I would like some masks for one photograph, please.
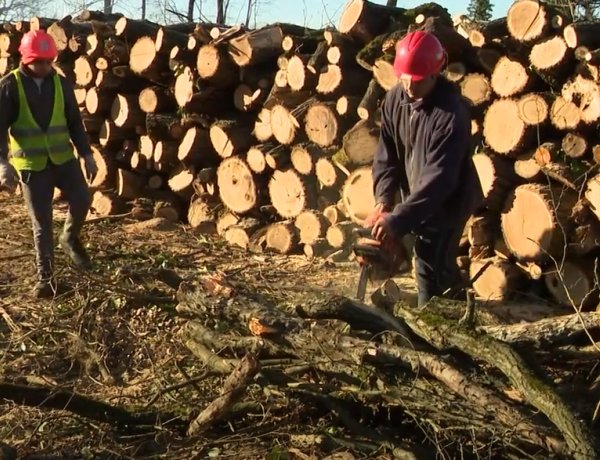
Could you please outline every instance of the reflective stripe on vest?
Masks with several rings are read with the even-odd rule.
[[[19,99],[19,112],[16,122],[9,128],[11,163],[17,171],[27,170],[36,171],[41,171],[47,166],[48,158],[55,164],[63,164],[75,157],[71,143],[64,110],[64,96],[58,74],[53,75],[54,91],[54,102],[51,120],[47,131],[42,130],[33,117],[27,100],[20,73],[17,69],[11,72],[16,77]]]

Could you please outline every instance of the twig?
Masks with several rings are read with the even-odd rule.
[[[164,388],[157,392],[153,397],[144,407],[146,408],[152,405],[162,396],[170,392],[175,391],[190,385],[194,385],[199,382],[209,377],[219,375],[219,373],[212,371],[206,371],[198,376],[192,378],[188,378],[186,381],[175,384]]]

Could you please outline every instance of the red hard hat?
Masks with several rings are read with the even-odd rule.
[[[396,46],[396,54],[394,64],[394,69],[397,76],[406,75],[417,81],[440,71],[444,65],[446,60],[446,54],[442,45],[436,36],[431,33],[419,30],[409,33],[399,41]]]
[[[37,59],[47,59],[54,60],[58,54],[55,42],[52,37],[42,30],[38,30],[34,31],[30,31],[23,35],[19,48],[19,52],[21,53],[21,61],[25,64],[29,64]]]

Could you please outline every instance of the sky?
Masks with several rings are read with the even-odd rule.
[[[270,0],[271,6],[265,5],[260,12],[261,20],[267,22],[290,22],[298,24],[305,24],[316,27],[331,21],[337,26],[340,14],[347,0]],[[450,14],[466,13],[469,2],[454,0],[449,1],[437,0],[439,4],[447,8]],[[493,18],[504,17],[513,0],[491,0],[494,7]],[[410,8],[424,3],[428,0],[398,0],[398,7]],[[375,3],[385,4],[385,0],[374,0]],[[276,9],[272,4],[277,4]]]
[[[316,28],[330,24],[338,26],[340,14],[348,0],[259,0],[260,6],[258,17],[258,26],[275,22],[286,22]],[[100,0],[55,0],[48,5],[51,9],[56,9],[57,4],[63,6],[52,12],[58,16],[63,16],[72,12],[72,5],[95,2],[91,9],[95,9],[99,7]],[[246,0],[230,0],[231,4],[227,23],[231,25],[244,22],[246,11]],[[129,17],[135,17],[140,14],[140,9],[136,7],[140,0],[115,0],[115,11],[123,13]],[[450,14],[466,13],[469,1],[449,0],[438,0],[438,3],[447,8]],[[492,0],[493,8],[493,18],[504,17],[513,0]],[[203,11],[209,20],[214,19],[214,0],[196,0],[196,4],[203,4]],[[186,11],[187,0],[147,0],[147,4],[166,3],[173,3],[177,6],[179,11]],[[398,0],[398,7],[410,8],[426,2],[428,0]],[[371,0],[376,3],[384,4],[386,0]]]

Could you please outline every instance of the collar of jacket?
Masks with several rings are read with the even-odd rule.
[[[29,71],[25,65],[21,64],[19,66],[19,72],[24,76],[28,78],[35,78],[33,74]],[[48,74],[44,79],[45,80],[52,78],[56,72],[56,71],[53,67],[50,72]]]
[[[450,89],[448,86],[450,84],[441,74],[437,79],[435,84],[431,92],[421,100],[413,101],[405,92],[405,96],[410,103],[411,108],[414,110],[419,110],[434,105],[436,101],[444,97],[444,93]]]

